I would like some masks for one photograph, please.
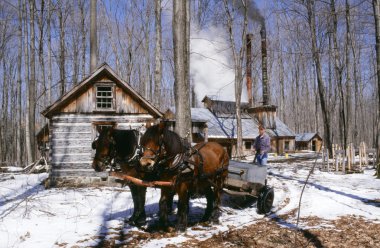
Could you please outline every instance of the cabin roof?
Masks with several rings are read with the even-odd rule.
[[[208,129],[208,136],[211,138],[237,138],[237,128],[236,119],[234,116],[224,117],[218,117],[214,114],[208,109],[204,108],[192,108],[191,110],[192,120],[203,120],[207,121]],[[242,135],[244,139],[255,139],[259,134],[258,129],[259,123],[255,120],[251,118],[242,118]],[[276,117],[276,126],[276,130],[268,129],[265,131],[272,137],[295,137],[295,133],[280,120]]]
[[[317,136],[317,138],[321,139],[321,137],[317,134],[319,133],[314,132],[312,133],[300,133],[296,135],[295,141],[298,142],[308,142]]]
[[[207,96],[205,96],[202,101],[206,104],[208,109],[214,114],[218,117],[225,118],[231,118],[231,116],[235,116],[236,112],[236,103],[233,101],[225,101],[212,99],[211,97]],[[250,107],[248,102],[243,102],[240,104],[241,110],[242,108],[241,117],[243,119],[249,119],[251,118],[244,110]]]
[[[104,63],[96,69],[89,76],[85,78],[70,90],[63,95],[52,104],[42,111],[42,115],[50,119],[54,114],[59,113],[61,109],[68,105],[72,99],[79,97],[82,93],[89,89],[96,81],[105,76],[107,77],[115,83],[134,99],[152,115],[156,118],[162,117],[163,114],[154,106],[149,102],[145,99],[136,91],[125,81],[118,76],[110,67],[107,63]]]

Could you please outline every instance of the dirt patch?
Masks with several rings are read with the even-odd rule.
[[[314,217],[301,221],[309,225],[323,225],[323,227],[317,228],[312,228],[298,231],[278,225],[275,220],[265,221],[261,221],[242,229],[236,230],[231,230],[227,232],[218,234],[207,240],[194,243],[193,241],[184,243],[181,247],[214,247],[212,248],[224,247],[314,247],[380,247],[380,224],[371,222],[361,218],[353,217],[345,217],[332,221],[327,221]]]
[[[309,217],[301,220],[304,226],[312,226],[309,228],[301,230],[297,230],[291,225],[286,225],[284,220],[279,217],[268,220],[261,220],[252,225],[239,229],[231,226],[229,231],[219,233],[204,241],[200,241],[192,237],[188,237],[189,240],[180,244],[172,244],[165,246],[169,248],[177,247],[192,248],[196,247],[207,248],[246,247],[259,247],[261,248],[274,247],[286,248],[291,247],[330,247],[338,248],[349,247],[380,247],[380,223],[376,223],[360,218],[353,216],[348,216],[337,220],[329,221],[321,219],[317,217]],[[94,240],[100,240],[99,244],[93,247],[144,247],[144,242],[154,239],[171,238],[179,235],[173,231],[165,233],[161,232],[130,232],[123,234],[123,230],[115,230],[115,235],[113,238],[97,237],[93,237]]]

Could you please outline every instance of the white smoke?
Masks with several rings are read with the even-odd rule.
[[[223,28],[212,27],[206,30],[196,31],[191,32],[190,50],[191,48],[190,61],[190,69],[191,79],[199,102],[206,96],[211,96],[218,100],[231,101],[235,101],[234,65],[232,53],[226,32]],[[243,85],[243,92],[242,101],[247,101],[246,92],[246,87]]]

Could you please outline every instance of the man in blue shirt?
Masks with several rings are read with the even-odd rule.
[[[261,166],[265,166],[267,165],[268,153],[269,152],[271,148],[270,143],[270,138],[268,134],[266,134],[264,126],[260,125],[259,128],[259,136],[256,137],[254,144],[254,149],[256,152],[254,163],[256,162],[257,164]]]

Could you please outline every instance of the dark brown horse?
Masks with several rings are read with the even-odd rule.
[[[161,187],[161,196],[159,204],[159,210],[160,223],[164,228],[168,228],[168,215],[167,202],[170,198],[170,194],[174,189],[178,195],[178,217],[176,229],[182,231],[186,229],[188,221],[189,201],[191,195],[205,195],[207,200],[207,206],[202,221],[210,221],[217,222],[220,214],[221,193],[223,188],[224,181],[228,173],[229,156],[223,147],[219,144],[214,142],[200,143],[192,147],[187,146],[182,140],[178,134],[165,128],[165,124],[161,124],[149,127],[141,139],[141,145],[143,152],[140,162],[142,170],[146,171],[158,176],[159,180],[172,182],[173,187]]]
[[[108,167],[117,167],[121,169],[122,173],[130,176],[137,177],[141,176],[137,170],[138,166],[138,139],[139,133],[135,130],[119,130],[111,128],[104,128],[96,140],[92,144],[92,148],[97,150],[91,166],[98,172],[103,171]],[[146,223],[145,203],[146,187],[138,186],[133,184],[129,184],[132,196],[134,207],[133,213],[129,220],[130,224],[139,226]]]

